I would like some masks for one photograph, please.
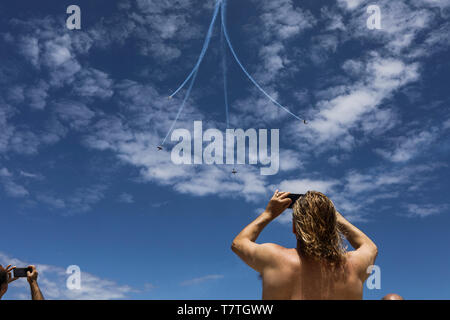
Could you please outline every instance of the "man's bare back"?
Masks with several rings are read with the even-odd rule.
[[[287,197],[288,193],[281,193],[277,191],[270,201],[265,211],[242,231],[233,241],[232,250],[246,263],[252,268],[261,274],[263,282],[263,299],[278,300],[326,300],[341,299],[346,300],[363,299],[363,283],[368,277],[367,268],[373,265],[378,252],[374,243],[363,233],[344,218],[336,211],[332,211],[336,218],[335,223],[344,234],[355,250],[345,253],[339,263],[328,261],[324,259],[311,258],[302,253],[301,246],[298,241],[296,249],[289,249],[272,243],[258,244],[255,241],[265,226],[281,214],[289,205],[291,200]]]
[[[274,245],[274,254],[277,258],[278,264],[272,268],[265,270],[262,275],[263,285],[263,300],[331,300],[342,299],[347,300],[362,299],[363,289],[363,282],[359,275],[352,258],[352,253],[349,252],[341,266],[337,267],[333,267],[325,262],[306,258],[301,256],[297,249],[288,249],[280,246]]]

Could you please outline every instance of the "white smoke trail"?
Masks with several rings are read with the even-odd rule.
[[[196,79],[198,72],[198,70],[196,70],[193,75],[192,79],[187,91],[180,107],[176,116],[176,117],[173,122],[162,143],[161,146],[163,146],[169,135],[172,131],[175,125],[178,120],[181,113],[189,97]]]
[[[223,25],[221,28],[221,44],[222,64],[223,77],[224,95],[225,102],[226,122],[226,127],[228,130],[229,126],[229,113],[228,92],[228,88],[227,81],[228,83],[227,76],[227,66],[225,45],[223,40]]]
[[[191,78],[194,74],[196,72],[197,72],[201,64],[209,46],[210,41],[212,36],[214,25],[217,18],[220,7],[222,0],[217,0],[212,20],[211,21],[205,41],[201,52],[197,62],[190,74],[187,77],[177,90],[174,91],[169,97],[171,98],[177,94],[186,84]]]
[[[276,105],[300,121],[305,121],[294,114],[288,109],[282,105],[269,95],[253,78],[247,71],[240,61],[235,51],[234,50],[226,28],[226,15],[225,17],[226,9],[226,4],[227,0],[222,0],[221,16],[223,33],[234,58],[243,71],[250,80],[262,93]]]
[[[191,79],[191,82],[180,107],[174,120],[161,145],[162,146],[164,145],[168,137],[174,128],[175,125],[178,120],[181,113],[189,97],[196,79],[199,68],[207,51],[212,35],[214,27],[215,21],[216,21],[222,0],[217,0],[216,3],[214,12],[203,47],[196,65],[188,76],[182,84],[174,93],[169,96],[170,99],[175,95],[184,87],[187,82]]]

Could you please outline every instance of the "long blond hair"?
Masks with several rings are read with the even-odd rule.
[[[299,250],[308,257],[324,260],[336,265],[340,264],[343,260],[346,250],[343,244],[343,239],[336,222],[336,211],[334,205],[330,199],[320,192],[314,191],[308,191],[304,196],[297,200],[293,207],[293,222],[297,238],[300,243]]]

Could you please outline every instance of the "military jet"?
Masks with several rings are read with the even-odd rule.
[[[163,147],[161,146],[159,146],[157,147],[158,151],[164,150],[163,149]]]
[[[236,174],[237,172],[237,170],[233,168],[232,173],[232,174]]]
[[[308,124],[307,120],[303,120],[303,122],[305,125]]]

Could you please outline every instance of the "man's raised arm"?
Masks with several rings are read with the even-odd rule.
[[[261,232],[268,224],[282,213],[290,204],[291,200],[287,197],[290,193],[280,192],[277,190],[269,202],[264,212],[251,223],[243,229],[233,241],[231,248],[245,263],[258,272],[262,273],[265,268],[275,262],[273,258],[276,252],[280,247],[274,244],[269,243],[263,244],[257,244],[255,242]]]
[[[354,254],[358,259],[358,266],[360,269],[362,277],[366,279],[369,275],[367,272],[367,268],[375,263],[378,252],[377,246],[375,244],[371,239],[360,230],[344,218],[340,213],[336,211],[337,221],[339,228],[349,242],[355,249]]]
[[[29,282],[32,300],[44,300],[44,298],[37,283],[38,273],[35,266],[32,265],[28,267],[32,270],[31,271],[27,271],[27,281]]]

